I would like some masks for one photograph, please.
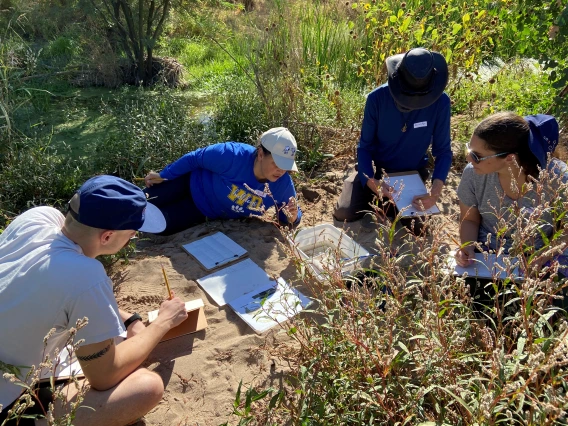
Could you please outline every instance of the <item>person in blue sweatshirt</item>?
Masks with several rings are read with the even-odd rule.
[[[145,177],[147,201],[159,208],[166,219],[166,228],[160,235],[170,235],[206,221],[216,219],[231,219],[262,214],[271,207],[275,205],[280,222],[294,224],[300,223],[302,213],[297,203],[294,185],[288,171],[297,171],[295,160],[297,146],[295,138],[286,128],[278,127],[269,130],[261,135],[259,144],[256,148],[248,144],[233,142],[219,143],[190,152],[164,168],[160,173],[151,172]]]
[[[403,54],[394,55],[386,59],[388,82],[373,90],[367,97],[359,143],[357,148],[358,170],[346,179],[333,215],[339,221],[352,221],[360,219],[370,208],[369,204],[375,196],[386,199],[391,198],[392,188],[380,182],[383,172],[389,173],[409,171],[418,171],[424,182],[429,177],[427,152],[430,147],[435,160],[430,192],[413,198],[413,206],[418,209],[432,207],[440,196],[452,162],[452,154],[450,140],[450,98],[444,91],[448,81],[448,67],[443,55],[421,48],[414,48]]]

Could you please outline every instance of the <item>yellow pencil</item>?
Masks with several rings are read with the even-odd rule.
[[[168,279],[164,268],[162,265],[162,270],[165,281],[166,286],[168,291],[170,301],[172,299],[172,295]]]
[[[152,177],[154,178],[150,178],[150,183],[160,183],[164,181],[165,181],[169,180],[164,178],[158,177]],[[144,177],[134,177],[133,180],[136,181],[146,181],[146,178]]]

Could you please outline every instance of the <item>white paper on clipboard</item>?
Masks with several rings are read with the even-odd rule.
[[[417,171],[410,172],[394,173],[388,175],[383,181],[394,188],[393,199],[398,210],[402,212],[402,217],[410,217],[438,214],[441,212],[436,205],[426,210],[421,210],[417,209],[412,205],[412,201],[415,196],[428,193],[425,185]]]
[[[182,245],[182,248],[202,264],[206,270],[210,270],[238,260],[247,255],[247,251],[238,244],[221,232],[217,233],[187,244]]]

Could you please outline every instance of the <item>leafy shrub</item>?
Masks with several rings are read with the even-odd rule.
[[[41,139],[23,138],[12,143],[12,151],[3,161],[0,165],[0,178],[3,183],[0,200],[0,228],[4,226],[8,217],[13,217],[25,210],[35,206],[44,205],[49,205],[61,207],[70,199],[76,189],[82,184],[86,174],[84,161],[72,159],[52,146],[49,138]]]
[[[115,129],[107,138],[96,144],[93,168],[99,173],[116,175],[128,180],[142,176],[151,169],[158,170],[186,153],[199,147],[207,145],[215,141],[215,136],[209,123],[191,117],[191,109],[180,96],[176,96],[174,92],[166,88],[162,88],[156,92],[139,89],[132,95],[125,90],[105,106],[104,112],[115,118]]]
[[[493,73],[482,78],[479,74],[468,74],[453,86],[451,95],[454,102],[452,109],[454,113],[467,113],[474,116],[484,115],[500,111],[514,110],[521,115],[527,115],[551,110],[555,98],[555,90],[549,78],[549,73],[544,71],[537,62],[526,60],[513,60],[509,62],[496,65]]]
[[[492,237],[497,240],[498,254],[505,242],[504,229],[516,229],[511,238],[514,249],[510,263],[504,266],[505,280],[497,281],[502,269],[498,268],[488,286],[497,294],[480,308],[479,299],[470,292],[471,278],[453,276],[448,271],[447,217],[433,217],[429,219],[430,235],[413,236],[389,221],[378,226],[374,260],[361,278],[352,278],[350,288],[331,262],[324,282],[314,281],[307,264],[290,251],[297,265],[299,275],[317,301],[309,316],[295,317],[284,327],[294,341],[272,350],[270,356],[278,356],[293,369],[279,392],[284,394],[274,410],[258,403],[252,408],[235,410],[236,415],[249,424],[283,424],[264,421],[268,416],[288,419],[288,424],[317,425],[420,424],[487,425],[500,423],[526,425],[565,424],[568,407],[566,396],[568,385],[568,323],[565,310],[568,280],[556,261],[541,267],[546,256],[564,251],[565,198],[568,185],[544,173],[536,190],[541,195],[547,190],[550,202],[531,212],[514,207],[497,210],[500,232]],[[554,229],[542,248],[535,247],[535,238],[540,236],[546,214],[551,214]],[[518,282],[512,281],[515,262],[523,269],[525,280]]]
[[[224,83],[221,87],[222,92],[216,100],[215,125],[220,141],[231,140],[256,145],[258,136],[263,132],[272,126],[263,100],[259,95],[253,84],[248,81],[233,76],[225,79]]]
[[[43,50],[43,55],[50,59],[53,65],[62,68],[66,66],[71,60],[80,56],[83,52],[80,40],[79,40],[73,35],[61,35],[49,42]]]

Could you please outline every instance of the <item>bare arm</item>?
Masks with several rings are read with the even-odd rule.
[[[113,339],[93,344],[82,346],[77,350],[77,356],[83,371],[91,386],[95,389],[101,391],[112,388],[139,367],[158,343],[167,331],[183,322],[187,317],[184,302],[175,296],[172,300],[167,300],[162,303],[157,319],[139,333],[115,347]]]
[[[471,207],[466,205],[460,201],[460,242],[462,245],[465,243],[478,241],[477,240],[481,218],[479,211],[476,207]],[[474,245],[469,245],[457,251],[456,256],[456,261],[461,266],[466,266],[471,264],[474,253]]]

